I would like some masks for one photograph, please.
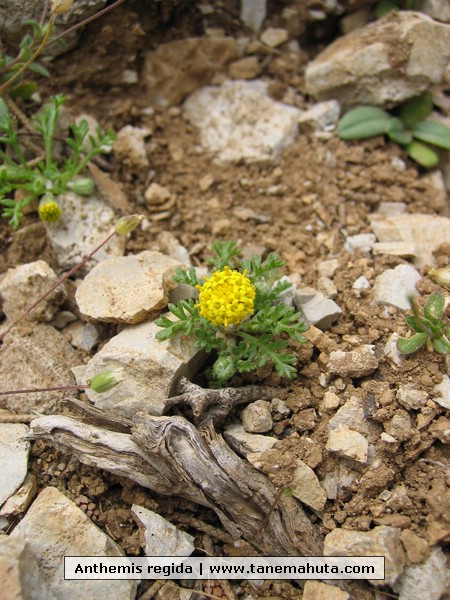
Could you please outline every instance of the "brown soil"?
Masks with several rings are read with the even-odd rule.
[[[383,202],[404,202],[408,211],[448,215],[448,206],[437,202],[436,194],[416,165],[407,159],[399,147],[380,138],[364,142],[344,143],[333,137],[322,142],[304,135],[283,154],[278,166],[217,166],[199,148],[198,132],[183,120],[178,108],[148,114],[145,96],[139,86],[123,87],[114,78],[126,62],[139,67],[142,51],[165,41],[203,34],[197,12],[187,5],[164,15],[130,2],[88,27],[78,48],[54,62],[51,83],[43,85],[42,94],[65,92],[70,113],[90,112],[103,126],[117,129],[126,124],[149,127],[153,132],[147,143],[152,180],[169,188],[176,201],[172,205],[151,207],[145,204],[144,193],[150,182],[148,169],[113,162],[111,177],[122,184],[134,211],[146,215],[152,227],[134,232],[127,245],[127,253],[159,248],[158,233],[169,230],[190,252],[194,264],[202,264],[214,239],[238,239],[245,251],[278,251],[286,262],[286,273],[299,273],[305,285],[317,286],[317,263],[338,257],[340,266],[334,278],[343,315],[326,334],[333,349],[350,350],[363,344],[375,344],[378,355],[393,331],[405,336],[408,330],[400,314],[372,304],[372,292],[360,293],[352,288],[354,280],[363,275],[372,283],[378,274],[403,262],[400,258],[350,254],[343,248],[346,235],[369,232],[368,217]],[[434,430],[445,410],[430,400],[422,411],[411,411],[412,435],[399,444],[376,443],[377,465],[356,467],[357,479],[328,503],[322,515],[307,510],[323,535],[337,526],[365,531],[381,523],[410,529],[431,545],[450,541],[450,503],[449,448],[437,439]],[[271,373],[259,373],[258,382],[280,385],[280,393],[292,411],[288,417],[275,414],[272,435],[281,440],[267,456],[263,469],[278,488],[289,485],[297,457],[313,467],[320,479],[338,468],[337,459],[325,449],[328,420],[334,415],[321,409],[324,393],[333,382],[342,406],[355,392],[363,399],[367,417],[379,424],[403,410],[394,399],[397,387],[409,383],[427,392],[440,381],[447,368],[444,357],[422,351],[408,358],[400,368],[383,359],[374,375],[355,380],[330,381],[326,366],[327,356],[309,346],[296,349],[300,359],[298,380],[281,382]],[[187,501],[159,496],[130,482],[80,464],[38,441],[33,447],[31,468],[38,478],[39,488],[54,484],[75,500],[85,512],[132,556],[142,552],[142,541],[129,509],[133,503],[150,508],[194,535],[200,547],[206,534],[200,522],[221,527],[214,515]],[[1,224],[2,269],[42,257],[56,265],[35,214],[25,218],[26,230],[13,232]],[[289,84],[302,93],[302,77],[280,50],[268,63],[262,77],[272,77],[279,97]],[[267,581],[260,589],[247,582],[232,583],[237,597],[302,598],[302,591],[292,583]],[[408,496],[390,504],[379,497],[381,492],[404,486]],[[229,34],[239,35],[235,6],[221,24]],[[418,286],[424,297],[442,288],[425,278]],[[211,174],[214,183],[203,193],[199,186],[199,174]],[[397,156],[405,160],[407,167],[402,173],[394,167]],[[437,260],[448,265],[450,254],[448,246]],[[213,540],[216,553],[225,551],[219,537]],[[253,210],[250,219],[241,211],[243,207]],[[272,24],[280,24],[275,11]],[[367,588],[367,598],[375,597]]]

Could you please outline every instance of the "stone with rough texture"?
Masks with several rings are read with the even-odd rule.
[[[14,494],[22,484],[27,474],[28,464],[28,457],[30,449],[30,443],[24,440],[29,430],[28,426],[21,424],[10,424],[0,423],[0,507],[8,500],[8,498]]]
[[[103,580],[64,580],[64,556],[123,556],[123,551],[114,541],[96,526],[77,505],[54,487],[47,487],[38,496],[22,520],[10,534],[13,539],[26,539],[31,550],[37,558],[41,580],[47,584],[51,591],[58,600],[73,600],[77,599],[92,600],[108,600],[112,597],[134,600],[137,582],[130,580],[110,580],[106,586]]]
[[[163,106],[170,106],[179,104],[192,92],[208,84],[219,70],[237,57],[236,41],[230,37],[202,37],[200,38],[189,38],[173,41],[159,45],[156,50],[146,54],[144,63],[143,76],[147,91],[147,97],[150,102]]]
[[[261,34],[260,39],[262,43],[271,48],[274,48],[284,43],[289,39],[289,35],[286,29],[279,28],[269,27]]]
[[[0,538],[0,568],[1,596],[3,600],[41,600],[45,598],[47,600],[57,600],[57,598],[50,589],[47,582],[42,576],[39,569],[37,557],[28,544],[25,539],[19,536],[14,537],[3,535]]]
[[[37,480],[35,475],[29,472],[23,483],[15,493],[11,496],[8,499],[3,505],[0,510],[0,516],[14,516],[23,512],[27,509],[36,493],[37,489]]]
[[[413,384],[406,384],[399,387],[396,394],[397,399],[399,403],[407,409],[418,410],[426,405],[429,395],[426,391],[415,388]]]
[[[245,25],[254,31],[259,31],[266,16],[267,4],[267,0],[241,0],[240,19]]]
[[[292,491],[293,496],[314,510],[320,512],[324,509],[327,498],[326,490],[321,486],[317,477],[313,470],[305,463],[301,460],[297,460],[295,470],[293,471],[292,480],[288,486]]]
[[[450,584],[450,572],[447,565],[447,559],[442,549],[440,547],[434,548],[427,560],[421,564],[407,566],[404,572],[396,583],[394,587],[395,592],[399,594],[399,600],[438,600],[444,596],[446,590]]]
[[[151,130],[144,127],[136,127],[127,125],[118,132],[116,140],[114,144],[114,153],[117,159],[132,169],[148,168],[149,164],[145,146],[145,141],[151,134]]]
[[[398,366],[399,366],[403,363],[405,359],[405,355],[401,354],[397,347],[397,342],[400,337],[398,332],[392,333],[384,347],[384,356],[388,358],[391,362]]]
[[[402,244],[404,248],[403,255],[412,256],[414,264],[418,267],[434,264],[433,251],[442,244],[448,242],[448,232],[450,228],[450,219],[444,216],[417,213],[407,214],[386,215],[377,213],[369,215],[370,225],[378,240],[374,245],[373,249],[375,254],[380,253],[398,255],[397,245]],[[394,249],[390,251],[391,245]]]
[[[34,302],[51,288],[57,279],[56,274],[44,260],[39,260],[34,262],[22,265],[9,269],[0,281],[0,296],[3,300],[2,309],[9,321],[13,321],[24,313]],[[50,321],[54,316],[60,305],[65,300],[66,294],[62,284],[25,317],[31,321]]]
[[[355,480],[359,476],[355,469],[349,465],[347,460],[340,460],[335,468],[331,471],[327,473],[321,482],[322,487],[326,490],[327,496],[328,499],[333,500],[339,498],[345,494],[347,489],[352,485]]]
[[[336,99],[346,106],[365,105],[373,105],[391,107],[423,92],[433,84],[440,82],[450,57],[450,26],[437,22],[418,12],[400,11],[389,15],[349,34],[340,38],[329,46],[314,60],[308,64],[305,75],[307,92],[319,100]]]
[[[99,394],[91,390],[86,390],[87,397],[99,408],[132,418],[136,412],[141,411],[159,416],[163,413],[167,398],[174,394],[176,384],[183,375],[190,379],[194,375],[204,359],[204,354],[194,347],[193,339],[178,335],[166,341],[160,341],[155,338],[156,333],[162,330],[153,322],[145,322],[140,324],[126,327],[109,341],[89,362],[86,367],[76,369],[77,383],[84,384],[100,372],[109,370],[116,371],[121,380],[117,385],[110,390]]]
[[[62,269],[70,269],[81,261],[84,257],[88,255],[111,234],[117,221],[114,212],[110,206],[106,205],[104,201],[95,196],[83,197],[69,191],[61,200],[62,210],[62,215],[56,223],[45,223],[48,237]],[[125,247],[125,237],[116,235],[90,259],[87,265],[90,267],[110,256],[119,256],[123,254]]]
[[[411,308],[409,296],[417,296],[418,292],[415,285],[420,281],[421,275],[412,265],[402,264],[394,268],[384,271],[381,275],[377,276],[373,287],[374,303],[384,305],[391,306],[403,310],[407,310]]]
[[[17,389],[40,388],[73,384],[73,378],[70,372],[70,368],[76,365],[78,360],[74,350],[61,333],[49,325],[37,324],[29,335],[23,336],[15,336],[13,332],[6,338],[0,350],[0,391],[4,391]],[[7,395],[2,397],[2,406],[15,413],[29,413],[35,410],[45,414],[50,414],[59,411],[62,406],[64,395],[59,392],[36,393],[31,392],[23,395]],[[66,391],[66,396],[72,394]],[[16,369],[19,364],[21,369]]]
[[[173,279],[176,269],[180,264],[175,260],[158,252],[150,251],[145,251],[138,254],[121,257],[113,257],[101,262],[92,269],[77,288],[76,298],[81,314],[89,320],[132,324],[136,324],[151,317],[152,313],[159,311],[167,305],[169,292],[177,286]]]
[[[310,580],[305,582],[305,585],[303,591],[302,600],[350,600],[349,594],[335,586],[317,581]]]
[[[324,546],[324,556],[385,556],[385,580],[381,581],[374,580],[370,582],[377,586],[391,585],[395,583],[404,570],[406,562],[405,555],[400,539],[401,531],[396,528],[388,526],[378,526],[369,532],[356,531],[337,528],[332,531],[325,537]]]
[[[254,434],[246,432],[240,423],[233,423],[226,426],[224,430],[224,436],[227,441],[235,450],[241,454],[246,455],[250,453],[260,453],[271,449],[278,439],[270,436]]]
[[[380,431],[380,426],[378,423],[368,420],[365,415],[364,405],[362,399],[356,395],[352,395],[329,421],[327,426],[329,431],[336,429],[342,425],[346,426],[355,431],[357,431],[363,435],[373,435],[378,436]]]
[[[343,457],[352,459],[364,464],[366,464],[368,460],[368,442],[366,438],[358,432],[350,429],[347,426],[342,425],[330,431],[328,437],[326,448],[328,451],[333,452]]]
[[[402,409],[399,409],[394,416],[383,423],[383,425],[385,432],[393,437],[398,441],[406,441],[413,435],[413,431],[411,425],[411,419],[408,412]]]
[[[204,149],[213,154],[219,163],[230,163],[242,161],[246,163],[269,163],[277,160],[282,150],[294,142],[298,133],[297,123],[300,113],[298,109],[273,100],[268,96],[268,83],[259,81],[227,81],[219,87],[205,87],[192,94],[184,104],[184,116],[200,129],[200,140]]]
[[[258,400],[253,402],[244,408],[241,413],[242,424],[245,431],[251,433],[263,433],[269,431],[273,425],[270,407],[271,407],[270,402],[263,400]]]
[[[426,540],[425,540],[409,529],[405,529],[401,534],[401,541],[404,547],[408,561],[413,564],[419,564],[425,561],[429,553],[429,546]]]
[[[195,549],[193,536],[179,530],[171,523],[166,520],[158,514],[148,509],[134,504],[131,509],[143,530],[145,542],[145,555],[158,557],[165,556],[190,556]]]
[[[361,377],[372,374],[378,366],[378,360],[375,354],[373,345],[363,345],[349,352],[339,351],[334,351],[330,353],[329,360],[327,367],[331,375],[338,375],[342,377]]]
[[[450,376],[443,374],[441,383],[435,385],[433,389],[434,393],[432,399],[441,406],[446,409],[450,411]]]
[[[306,111],[303,111],[299,118],[300,131],[308,132],[329,132],[335,130],[340,114],[340,103],[336,100],[330,100],[323,102],[319,102]]]
[[[310,287],[300,288],[296,291],[294,298],[294,303],[297,309],[303,313],[306,323],[324,331],[330,328],[334,322],[342,313],[340,307],[332,300],[326,297],[320,292]]]

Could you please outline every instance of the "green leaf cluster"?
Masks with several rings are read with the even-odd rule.
[[[421,315],[414,298],[410,298],[412,309],[412,315],[405,316],[406,323],[416,333],[408,338],[399,338],[397,342],[397,347],[400,352],[404,354],[411,354],[426,345],[427,349],[431,351],[435,350],[440,353],[450,353],[450,328],[443,318],[445,307],[445,300],[443,294],[435,291],[429,298]]]
[[[3,52],[0,48],[0,85],[7,84],[28,62],[32,58],[33,54],[48,34],[49,23],[41,24],[33,20],[29,20],[24,23],[30,27],[30,33],[26,33],[22,39],[16,56],[15,57]],[[49,77],[49,72],[43,65],[36,61],[34,61],[17,77],[8,89],[8,94],[14,98],[18,98],[29,99],[37,89],[36,82],[26,79],[26,69],[43,77]]]
[[[95,136],[89,134],[88,123],[84,120],[70,126],[71,135],[65,140],[69,151],[64,159],[60,161],[56,157],[54,151],[55,135],[61,107],[64,102],[64,95],[57,95],[50,98],[50,102],[44,106],[42,111],[33,118],[33,125],[42,140],[44,158],[36,164],[27,160],[18,132],[15,127],[6,102],[0,97],[0,154],[3,164],[0,168],[0,204],[3,208],[1,217],[8,218],[12,227],[17,228],[23,215],[23,210],[30,202],[45,195],[55,196],[66,193],[70,188],[80,192],[90,193],[93,186],[83,177],[83,185],[77,185],[77,177],[86,167],[88,163],[95,155],[110,151],[114,138],[112,131],[104,132],[98,128]]]
[[[212,385],[222,387],[234,374],[252,372],[270,362],[281,377],[294,378],[297,373],[295,366],[297,360],[295,356],[286,352],[290,339],[304,344],[307,340],[302,334],[309,328],[301,321],[301,314],[280,301],[280,294],[292,285],[289,281],[279,280],[280,270],[285,264],[276,253],[272,253],[263,261],[260,256],[243,260],[238,258],[240,254],[236,241],[228,242],[216,241],[213,245],[214,256],[206,261],[213,267],[213,271],[222,270],[226,266],[246,273],[256,289],[256,295],[253,314],[238,324],[225,329],[216,326],[200,315],[196,301],[192,299],[180,301],[177,305],[169,304],[170,316],[162,315],[154,322],[163,329],[155,335],[157,339],[166,340],[178,334],[194,337],[196,346],[203,349],[207,352],[216,351],[217,359],[209,373]],[[178,269],[174,277],[175,281],[194,287],[201,284],[193,267],[188,270]]]
[[[392,140],[399,144],[404,145],[409,156],[423,167],[430,168],[436,166],[439,161],[438,155],[430,145],[450,150],[450,129],[440,123],[427,119],[433,108],[432,96],[428,91],[403,104],[399,109],[397,117],[380,108],[372,106],[360,106],[349,111],[340,121],[337,128],[337,133],[340,138],[346,140],[366,139],[378,135],[386,135]]]

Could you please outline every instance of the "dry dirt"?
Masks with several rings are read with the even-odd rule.
[[[380,138],[364,142],[344,143],[334,137],[320,142],[304,135],[283,154],[278,166],[217,166],[200,149],[197,131],[183,120],[178,108],[146,114],[147,105],[140,86],[121,87],[114,82],[115,62],[127,53],[135,55],[137,62],[145,40],[147,49],[163,41],[202,33],[194,12],[182,11],[178,21],[156,23],[134,3],[126,4],[93,25],[84,34],[79,48],[54,62],[52,82],[43,85],[42,94],[64,91],[70,113],[89,112],[105,127],[119,128],[126,124],[149,127],[153,133],[147,142],[152,178],[145,169],[112,161],[110,176],[123,185],[134,211],[146,215],[152,224],[146,231],[135,231],[127,246],[127,253],[159,248],[158,233],[169,230],[189,251],[194,264],[202,264],[214,239],[238,239],[245,251],[278,251],[286,262],[286,273],[299,273],[305,285],[317,286],[317,263],[336,256],[340,266],[334,278],[338,304],[344,313],[326,334],[332,349],[349,350],[363,344],[375,344],[378,355],[393,331],[405,336],[408,330],[400,313],[373,305],[371,292],[362,293],[352,288],[354,280],[363,275],[372,283],[378,274],[403,262],[401,258],[350,254],[343,248],[346,235],[369,232],[368,214],[375,211],[381,202],[404,202],[408,212],[448,215],[448,204],[437,201],[435,192],[417,166],[406,158],[399,147]],[[379,468],[364,477],[367,466],[361,466],[359,477],[319,514],[306,510],[323,535],[337,526],[365,531],[380,523],[410,529],[433,546],[450,541],[450,486],[448,446],[439,441],[433,428],[445,410],[430,400],[419,423],[411,410],[413,434],[406,441],[396,444],[377,443],[376,452]],[[127,481],[80,464],[38,441],[33,446],[31,468],[38,478],[39,486],[56,485],[75,500],[87,514],[131,555],[142,553],[142,541],[129,509],[134,502],[156,511],[179,527],[195,535],[199,548],[212,533],[205,525],[221,528],[215,515],[187,501],[159,496]],[[256,382],[277,384],[292,413],[287,418],[275,413],[272,434],[281,440],[268,455],[263,468],[277,487],[288,486],[297,457],[314,468],[320,480],[339,466],[335,457],[325,449],[328,419],[335,413],[322,411],[321,405],[329,380],[325,354],[309,346],[295,347],[300,359],[298,380],[281,382],[273,373],[259,373]],[[356,380],[345,379],[334,382],[341,405],[356,391],[363,398],[366,416],[379,424],[401,410],[393,394],[398,387],[408,383],[429,392],[447,370],[444,356],[420,351],[398,368],[382,357],[376,374]],[[2,269],[44,257],[56,265],[34,212],[25,217],[26,232],[12,233],[4,223],[1,227]],[[277,97],[283,96],[287,84],[302,92],[302,72],[291,67],[281,53],[268,64],[262,76],[273,78]],[[301,598],[301,589],[289,583],[268,581],[259,589],[247,582],[232,585],[237,596]],[[169,188],[175,201],[165,206],[147,206],[143,195],[151,180]],[[402,484],[410,498],[389,504],[379,498],[380,493]],[[441,288],[425,277],[418,287],[424,297]],[[211,174],[214,183],[204,192],[199,189],[199,174]],[[217,536],[212,535],[215,553],[234,551]],[[449,264],[450,245],[441,248],[437,264]],[[407,167],[402,173],[395,167],[397,156],[405,160]],[[237,27],[232,11],[227,25],[233,34]],[[212,593],[226,597],[219,584]],[[368,589],[366,598],[375,597]]]

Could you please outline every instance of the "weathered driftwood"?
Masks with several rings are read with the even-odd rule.
[[[225,411],[221,402],[219,411],[211,411],[211,394],[201,409],[195,412],[204,425],[199,429],[182,416],[157,417],[138,412],[130,426],[130,421],[107,415],[91,406],[87,406],[88,417],[81,419],[64,416],[44,416],[31,421],[30,437],[44,439],[60,449],[73,454],[82,462],[128,478],[160,494],[183,497],[214,510],[227,531],[236,539],[242,537],[266,555],[322,555],[322,543],[307,515],[293,498],[278,494],[268,478],[234,453],[214,428],[212,415],[223,417]],[[205,398],[205,390],[184,382],[178,400],[187,401],[195,409],[195,388],[199,389],[199,397]],[[238,395],[232,394],[231,405],[239,402]],[[84,404],[74,401],[79,408]]]

